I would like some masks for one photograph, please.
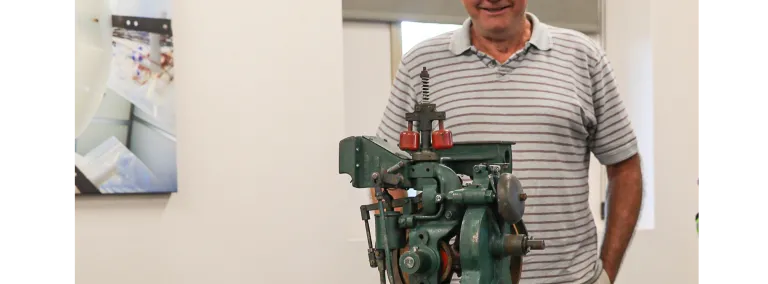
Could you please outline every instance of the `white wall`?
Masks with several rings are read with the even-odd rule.
[[[704,0],[701,0],[701,17],[700,21],[701,27],[701,53],[700,57],[701,63],[700,83],[701,87],[701,127],[701,174],[702,178],[704,175]],[[701,284],[704,284],[704,232],[699,233],[699,249],[701,252],[701,258],[699,261],[699,265],[701,272]],[[699,197],[699,206],[704,209],[704,184],[702,184],[699,191],[700,199]]]
[[[698,211],[698,194],[696,182],[698,174],[698,8],[696,0],[663,1],[659,0],[616,0],[606,2],[606,48],[612,61],[633,121],[636,127],[644,156],[644,174],[649,187],[653,187],[655,193],[650,197],[655,204],[652,218],[654,225],[651,229],[638,231],[628,252],[617,282],[629,284],[638,283],[698,283],[698,237],[695,229],[694,216]]]
[[[169,197],[136,197],[76,198],[76,277],[79,284],[109,284],[316,283],[346,280],[350,267],[365,262],[365,252],[355,252],[355,258],[347,257],[343,230],[332,228],[346,228],[345,217],[359,215],[355,204],[347,204],[344,195],[348,180],[338,174],[336,150],[345,130],[342,43],[341,1],[293,0],[289,13],[273,12],[285,10],[284,2],[220,0],[211,1],[175,1],[173,5],[178,89],[178,153],[179,193]]]

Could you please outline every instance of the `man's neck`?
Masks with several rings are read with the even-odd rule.
[[[479,50],[491,56],[501,63],[505,62],[515,53],[525,47],[526,43],[530,40],[532,31],[532,26],[527,17],[524,17],[524,23],[515,26],[519,28],[495,34],[493,33],[485,33],[478,31],[476,26],[473,26],[470,33],[472,44]]]

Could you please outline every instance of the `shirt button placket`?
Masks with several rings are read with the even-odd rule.
[[[496,78],[500,78],[504,76],[504,74],[501,69],[502,67],[503,66],[495,62],[494,60],[493,65],[493,69],[496,74]]]
[[[515,54],[505,62],[503,70],[501,68],[499,71],[502,76],[512,72],[515,68],[515,62],[516,64],[519,56],[520,58],[520,54],[518,53],[519,54]]]
[[[488,65],[488,66],[494,70],[494,74],[495,73],[497,78],[501,78],[502,74],[501,72],[501,68],[498,63],[494,60],[491,60]]]
[[[509,61],[505,62],[507,63],[501,65],[497,67],[497,74],[498,78],[501,78],[505,76],[508,72],[509,65]]]

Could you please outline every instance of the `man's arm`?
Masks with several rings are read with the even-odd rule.
[[[607,166],[607,172],[609,184],[607,219],[606,230],[600,256],[605,270],[612,282],[614,282],[626,251],[633,236],[639,216],[642,202],[642,175],[639,155],[636,154],[630,158],[619,163]]]
[[[603,267],[612,282],[616,279],[621,263],[634,232],[642,202],[642,179],[639,153],[636,137],[627,112],[619,92],[610,63],[603,51],[598,50],[595,60],[590,63],[590,74],[592,81],[592,98],[595,121],[594,125],[590,125],[590,149],[602,164],[606,165],[609,179],[609,187],[606,230],[600,256],[603,263]]]

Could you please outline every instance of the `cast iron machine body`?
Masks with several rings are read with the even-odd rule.
[[[544,242],[528,236],[522,220],[526,196],[519,181],[512,173],[512,142],[453,143],[451,131],[444,129],[445,112],[436,111],[436,105],[429,103],[429,75],[425,67],[421,74],[423,99],[414,107],[414,112],[406,114],[408,129],[400,134],[399,147],[395,147],[382,138],[367,136],[355,136],[342,139],[339,148],[339,173],[352,176],[352,185],[357,188],[374,188],[377,203],[360,206],[368,240],[368,256],[370,267],[378,268],[381,283],[438,284],[449,283],[454,273],[460,275],[462,284],[512,284],[518,281],[523,256],[533,249],[544,249]],[[415,197],[394,199],[386,189],[413,189],[420,193]],[[370,211],[379,211],[374,215],[375,231],[375,245],[372,240],[369,223]],[[459,175],[471,176],[472,184],[464,185]],[[433,131],[433,121],[437,121],[438,129]]]

